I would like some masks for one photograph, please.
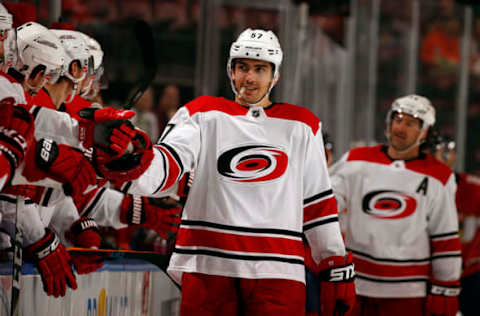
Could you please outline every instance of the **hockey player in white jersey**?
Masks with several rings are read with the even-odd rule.
[[[320,265],[323,290],[319,297],[324,315],[348,311],[354,302],[353,266],[346,254],[338,223],[336,202],[331,190],[325,159],[320,120],[305,108],[285,103],[275,103],[270,100],[270,92],[279,79],[282,51],[277,38],[272,31],[246,29],[231,46],[227,70],[235,96],[235,101],[207,96],[197,98],[183,106],[171,120],[154,150],[155,157],[149,167],[137,180],[124,183],[122,190],[141,195],[160,196],[166,194],[185,172],[195,169],[195,178],[186,202],[174,252],[167,271],[182,285],[181,315],[303,315],[305,311],[305,280],[303,235],[312,247],[313,260]]]
[[[420,147],[426,140],[429,131],[435,122],[435,110],[428,99],[417,95],[408,95],[394,101],[386,119],[386,131],[388,145],[355,148],[346,153],[341,160],[331,167],[332,185],[340,210],[346,212],[341,218],[347,249],[353,252],[357,277],[355,281],[358,297],[352,315],[374,316],[379,315],[437,315],[454,316],[458,309],[459,280],[461,269],[460,243],[458,235],[458,222],[455,204],[455,176],[451,169],[430,155],[422,153]]]

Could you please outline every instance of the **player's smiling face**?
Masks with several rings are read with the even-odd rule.
[[[264,97],[268,90],[273,79],[273,71],[272,66],[269,62],[250,59],[236,59],[234,68],[232,72],[232,78],[234,81],[235,87],[239,94],[236,98],[236,102],[245,105],[253,104],[259,102]],[[267,97],[258,105],[262,106],[270,104],[269,98]]]

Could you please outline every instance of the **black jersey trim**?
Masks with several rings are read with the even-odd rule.
[[[121,191],[122,193],[127,194],[128,192],[128,191],[132,185],[132,181],[128,181]]]
[[[106,190],[106,188],[102,188],[96,195],[94,200],[93,201],[82,214],[82,216],[84,216],[88,217],[91,212],[95,206],[98,202],[101,197]]]
[[[303,226],[304,231],[310,230],[311,229],[315,227],[330,223],[334,222],[338,222],[338,216],[334,216],[336,217],[333,217],[325,219],[321,220],[323,219],[316,220],[316,221]]]
[[[286,263],[297,264],[304,265],[304,261],[300,259],[289,258],[269,256],[247,255],[243,255],[221,252],[204,249],[180,249],[175,246],[174,252],[179,254],[200,255],[204,255],[223,258],[230,259],[242,260],[257,261],[276,261]]]
[[[184,170],[184,167],[181,161],[180,157],[176,151],[169,145],[165,143],[160,143],[158,145],[163,147],[169,151],[170,153],[174,158],[178,165],[180,169],[179,177],[183,174]]]
[[[445,237],[454,236],[458,236],[458,231],[453,231],[455,232],[449,232],[441,234],[433,235],[430,236],[430,239],[442,238]]]
[[[50,200],[51,196],[53,192],[53,189],[52,188],[48,188],[46,192],[42,202],[41,204],[42,206],[47,207]]]
[[[451,258],[461,258],[461,252],[459,249],[456,254],[443,254],[435,255],[435,253],[432,257],[432,260],[440,259]]]
[[[227,225],[209,222],[204,221],[188,220],[182,220],[181,225],[209,227],[214,228],[233,231],[238,232],[243,232],[263,234],[270,234],[285,235],[297,237],[302,237],[303,233],[299,232],[281,229],[267,228],[256,228],[236,226]]]
[[[8,197],[10,196],[0,195],[0,201],[3,201],[11,203],[16,204],[17,200],[16,198]],[[25,205],[36,204],[30,199],[25,199]]]
[[[154,147],[161,155],[163,159],[163,164],[164,176],[160,184],[157,188],[153,193],[154,194],[158,192],[164,185],[166,181],[168,172],[166,163],[167,159],[168,158],[164,156],[166,155],[158,148]]]
[[[41,109],[41,107],[39,106],[34,106],[34,108],[32,112],[32,116],[33,116],[35,120],[36,118],[37,117],[39,112]]]
[[[304,199],[303,204],[308,204],[316,200],[318,200],[329,195],[333,195],[333,190],[331,189],[324,191],[311,197]]]

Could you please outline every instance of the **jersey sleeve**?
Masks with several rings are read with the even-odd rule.
[[[446,184],[438,189],[442,192],[436,192],[435,197],[431,202],[428,224],[428,232],[430,237],[432,264],[432,275],[433,279],[441,281],[456,281],[460,278],[461,270],[461,247],[458,232],[458,220],[454,197],[454,193],[456,189],[455,177],[452,173]]]
[[[310,137],[307,146],[306,158],[304,172],[304,198],[303,202],[304,218],[304,232],[307,239],[312,250],[312,258],[317,264],[322,260],[330,256],[345,256],[345,247],[342,238],[339,226],[337,204],[332,190],[327,168],[324,146],[320,127],[316,134],[310,133]]]
[[[101,188],[96,190],[85,197],[81,207],[79,209],[80,216],[86,216],[94,219],[98,225],[118,229],[127,227],[128,225],[120,222],[120,207],[124,197],[124,194],[115,190],[108,188]]]
[[[48,223],[43,222],[47,226],[59,236],[61,242],[66,246],[72,245],[70,241],[66,238],[65,234],[70,228],[73,222],[80,218],[78,211],[71,197],[65,197],[62,202],[57,204],[52,208],[52,212],[51,217]]]
[[[44,138],[49,138],[60,144],[65,144],[79,149],[83,149],[78,136],[79,128],[79,122],[66,113],[42,107],[33,106],[31,111],[35,119],[35,131],[34,135],[37,140]]]
[[[197,162],[201,145],[201,137],[200,128],[197,120],[201,114],[197,114],[193,118],[186,107],[182,107],[169,122],[158,142],[154,147],[154,157],[148,169],[136,180],[125,183],[121,189],[122,192],[146,196],[161,197],[168,195],[175,192],[175,185],[182,177],[187,172],[191,171],[195,166]]]
[[[349,190],[348,184],[350,183],[346,179],[347,162],[348,152],[347,152],[333,165],[331,166],[329,170],[331,177],[332,188],[337,202],[338,208],[340,212],[347,208],[347,202],[350,195]]]

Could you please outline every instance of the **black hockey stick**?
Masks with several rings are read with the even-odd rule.
[[[131,95],[124,106],[124,109],[129,109],[133,107],[141,97],[153,81],[155,78],[157,70],[157,66],[155,50],[155,45],[152,28],[148,23],[142,20],[135,20],[134,29],[134,33],[140,48],[141,55],[144,68],[144,73],[137,84],[132,91]]]
[[[175,285],[176,287],[180,289],[180,285],[172,279],[166,270],[168,265],[169,257],[155,252],[147,251],[123,250],[101,249],[97,249],[74,247],[67,248],[68,252],[72,255],[95,256],[99,256],[106,260],[113,260],[121,258],[124,259],[140,259],[146,261],[155,265],[161,269],[169,278]]]
[[[15,237],[13,241],[13,255],[12,278],[11,305],[10,316],[19,315],[19,311],[20,287],[20,281],[22,265],[22,256],[23,238],[23,234],[19,220],[21,217],[25,203],[24,197],[17,196],[16,210],[15,231]]]
[[[133,20],[134,26],[134,35],[137,40],[140,50],[144,71],[138,82],[132,90],[129,97],[123,107],[125,109],[130,109],[135,105],[151,84],[155,78],[157,70],[156,56],[155,51],[155,45],[152,28],[148,23],[142,20]],[[111,121],[95,125],[94,137],[95,143],[103,145],[108,148],[110,144],[109,137],[112,129],[116,128],[125,123],[125,121]],[[129,152],[131,149],[129,146]]]

